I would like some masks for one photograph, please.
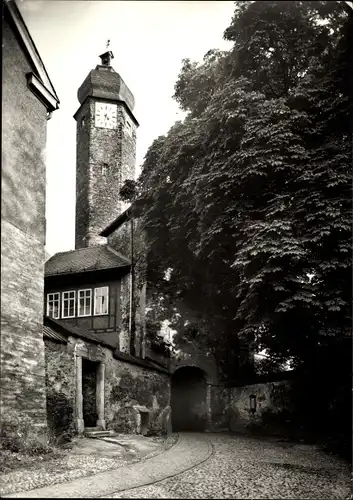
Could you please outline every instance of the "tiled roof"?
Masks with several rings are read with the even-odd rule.
[[[131,114],[131,116],[135,105],[135,100],[133,95],[119,74],[112,69],[108,72],[106,67],[102,67],[102,65],[98,65],[95,69],[90,71],[86,78],[78,90],[78,99],[81,105],[82,105],[85,100],[88,96],[105,99],[111,99],[118,100],[126,104]],[[134,116],[134,122],[137,122]]]
[[[106,245],[73,250],[66,252],[61,252],[54,255],[45,263],[45,276],[49,276],[65,274],[72,274],[90,271],[99,270],[122,267],[130,265],[130,261],[125,257]]]
[[[113,350],[113,354],[116,359],[137,365],[163,372],[169,374],[168,370],[158,365],[151,360],[136,358],[129,354],[118,351],[116,343],[106,341],[101,338],[99,334],[95,334],[72,326],[64,325],[52,318],[45,316],[44,319],[45,325],[42,331],[50,331],[50,334],[56,334],[66,342],[67,342],[67,337],[71,335],[80,337],[88,341],[93,341],[93,342],[107,347]]]
[[[51,324],[52,328],[61,332],[67,336],[72,335],[77,336],[84,339],[115,349],[117,346],[117,342],[110,342],[102,338],[101,334],[97,334],[92,332],[89,332],[83,329],[70,325],[66,324],[64,325],[58,321],[52,318],[45,317],[45,321],[47,324]]]
[[[55,331],[51,328],[48,326],[44,325],[43,328],[43,337],[63,343],[67,343],[67,338],[61,334]]]
[[[142,366],[148,368],[152,369],[169,374],[169,372],[167,368],[161,366],[149,359],[146,359],[136,358],[129,354],[121,352],[117,350],[115,351],[114,352],[114,357],[117,359]]]

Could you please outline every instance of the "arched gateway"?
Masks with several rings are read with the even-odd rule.
[[[218,384],[217,368],[214,358],[210,355],[206,355],[193,348],[187,352],[179,353],[178,357],[173,359],[170,367],[171,375],[171,419],[173,431],[197,431],[199,432],[212,430],[212,387]]]
[[[179,431],[197,431],[201,432],[206,430],[208,422],[207,390],[205,374],[202,369],[192,366],[185,366],[179,368],[173,373],[171,383],[171,399],[172,421],[172,428],[174,432]]]

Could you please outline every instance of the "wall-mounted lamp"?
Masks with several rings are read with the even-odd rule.
[[[249,396],[250,407],[250,411],[251,413],[255,413],[257,408],[256,395],[253,395],[253,394]]]

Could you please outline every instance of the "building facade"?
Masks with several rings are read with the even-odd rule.
[[[48,257],[45,253],[45,149],[47,120],[60,103],[14,1],[5,3],[4,15],[2,197],[2,266],[1,411],[11,419],[12,414],[27,416],[37,426],[57,434],[64,432],[81,433],[94,430],[149,434],[169,432],[173,430],[211,430],[227,428],[229,392],[220,382],[217,367],[212,357],[193,348],[176,358],[162,358],[152,351],[146,342],[149,315],[155,306],[146,278],[145,236],[120,194],[124,181],[135,179],[136,130],[138,123],[134,114],[134,96],[111,63],[114,56],[110,50],[99,56],[100,64],[90,71],[78,91],[79,107],[74,116],[77,125],[76,174],[76,218],[75,249]]]
[[[44,429],[46,425],[46,402],[43,327],[43,319],[45,240],[45,178],[46,174],[45,155],[47,120],[59,106],[59,100],[30,34],[14,1],[7,1],[3,5],[2,143],[1,268],[1,408],[2,418],[15,414],[20,417],[29,418],[34,425]]]
[[[142,337],[135,333],[144,329],[135,325],[143,323],[143,303],[136,319],[134,273],[135,268],[132,230],[134,222],[126,217],[126,206],[119,193],[124,181],[135,177],[136,135],[137,121],[133,113],[134,97],[120,76],[111,65],[113,53],[108,51],[100,56],[101,63],[91,70],[78,91],[79,107],[74,116],[77,124],[76,174],[76,217],[75,250],[56,254],[45,262],[45,298],[44,303],[46,375],[48,403],[48,423],[53,430],[71,429],[81,433],[88,429],[103,430],[107,429],[122,432],[168,432],[170,428],[170,375],[167,367],[145,358]],[[101,232],[121,218],[127,222],[127,227],[119,225],[112,239],[102,236]]]

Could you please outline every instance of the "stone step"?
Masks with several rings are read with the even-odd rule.
[[[97,438],[108,437],[112,435],[112,431],[106,430],[89,430],[85,429],[84,433],[85,437],[92,438]]]

